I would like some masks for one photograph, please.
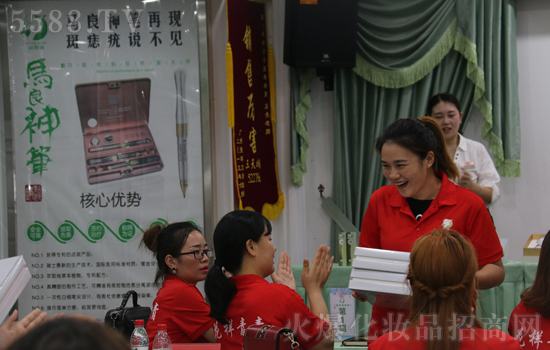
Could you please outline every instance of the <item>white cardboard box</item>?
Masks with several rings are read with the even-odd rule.
[[[16,256],[0,260],[0,321],[3,321],[7,316],[10,310],[31,278],[31,275],[24,259],[23,256]]]
[[[356,248],[350,277],[349,288],[365,294],[369,303],[383,306],[394,307],[398,305],[402,308],[409,308],[409,303],[410,289],[406,282],[406,278],[409,265],[410,253],[378,249],[364,248]]]

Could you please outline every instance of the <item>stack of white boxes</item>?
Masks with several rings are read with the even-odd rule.
[[[409,261],[410,253],[397,251],[357,247],[355,250],[355,257],[352,264],[352,269],[349,288],[366,294],[369,302],[373,304],[377,294],[381,293],[395,295],[407,296],[411,294],[410,289],[406,283],[406,278],[409,265]]]
[[[4,322],[3,321],[27,284],[31,279],[31,275],[23,256],[16,256],[0,260],[0,322]]]

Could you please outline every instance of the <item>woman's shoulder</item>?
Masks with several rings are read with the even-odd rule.
[[[278,296],[284,295],[285,296],[289,295],[298,294],[286,285],[275,283],[270,283],[262,277],[254,275],[244,275],[240,276],[232,277],[231,278],[237,286],[237,290],[245,290],[249,292],[254,291],[255,294],[260,293],[268,298],[267,296],[271,295]]]
[[[157,298],[168,300],[174,300],[183,299],[195,301],[198,299],[204,301],[204,299],[201,293],[195,285],[188,284],[180,280],[172,279],[166,279],[163,284],[157,295]],[[185,299],[180,297],[185,294]]]
[[[298,293],[289,287],[285,285],[277,283],[269,283],[264,287],[272,293],[279,296],[292,297],[297,297],[301,298]]]
[[[537,312],[539,311],[530,308],[529,311],[527,308],[523,300],[521,300],[516,306],[512,312],[513,313],[520,313],[533,312]]]
[[[395,186],[390,184],[391,185],[385,185],[375,190],[372,194],[370,198],[370,201],[377,200],[386,200],[390,198],[395,194],[399,195],[400,196]]]
[[[461,140],[460,142],[466,150],[467,154],[473,155],[476,154],[488,155],[488,153],[487,149],[481,142],[470,139],[465,137],[461,135]]]
[[[457,201],[457,205],[463,205],[479,209],[486,208],[484,201],[481,197],[472,191],[463,187],[457,185],[453,183],[447,179],[448,183],[447,186],[451,187],[456,191]]]
[[[501,350],[518,349],[520,348],[518,339],[498,329],[478,329],[477,332],[478,336],[476,339],[487,345],[487,349],[497,349]],[[476,347],[478,350],[479,348],[477,345]]]
[[[475,329],[476,336],[466,334],[467,330],[462,330],[461,350],[472,349],[493,349],[506,350],[519,349],[519,343],[517,339],[498,329]],[[427,341],[418,339],[410,333],[403,330],[404,331],[396,331],[385,334],[369,345],[369,350],[387,349],[400,349],[404,348],[411,349],[424,349]]]
[[[291,308],[298,307],[307,307],[302,298],[296,291],[285,285],[276,283],[269,283],[266,288],[269,292],[264,293],[269,296],[272,296],[273,300],[280,300],[281,304]]]
[[[369,350],[375,350],[382,349],[389,350],[406,348],[407,349],[425,349],[426,341],[417,341],[412,337],[410,333],[405,330],[401,330],[387,333],[381,336],[376,340],[368,345]]]
[[[535,307],[529,306],[526,305],[522,299],[514,309],[511,314],[511,319],[514,318],[520,318],[522,317],[526,318],[531,317],[541,317],[540,310],[540,309]]]

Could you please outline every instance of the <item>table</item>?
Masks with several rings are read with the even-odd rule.
[[[504,282],[499,286],[486,290],[479,291],[478,300],[479,307],[477,308],[478,318],[492,328],[497,328],[507,332],[508,320],[511,313],[520,300],[521,293],[528,287],[532,285],[536,274],[537,264],[517,261],[505,261],[504,264],[506,275]],[[324,299],[328,306],[330,302],[330,288],[338,288],[347,287],[351,272],[351,267],[347,266],[333,266],[332,271],[322,291]],[[371,304],[358,302],[356,304],[356,334],[367,334],[372,308]],[[308,305],[307,295],[301,281],[301,277],[302,265],[293,265],[292,270],[296,281],[297,291]],[[335,348],[339,348],[351,350],[355,350],[355,347],[336,347],[342,342],[335,342]],[[356,349],[365,349],[363,346]]]

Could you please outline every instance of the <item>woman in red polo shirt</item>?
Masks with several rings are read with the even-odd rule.
[[[153,303],[152,312],[146,325],[151,347],[159,324],[166,324],[169,337],[173,343],[193,343],[216,342],[212,328],[214,320],[209,317],[210,310],[196,284],[205,279],[208,272],[209,259],[212,255],[212,249],[209,249],[201,232],[195,225],[189,222],[177,222],[164,227],[158,226],[153,226],[144,233],[141,244],[145,246],[155,254],[158,266],[155,282],[157,286],[162,279],[162,284]]]
[[[448,178],[457,178],[459,174],[458,169],[448,154],[443,134],[435,119],[428,117],[401,119],[391,124],[377,140],[376,148],[381,157],[384,176],[392,183],[375,191],[372,195],[362,222],[359,245],[365,247],[410,252],[414,242],[421,236],[430,233],[433,229],[446,228],[455,230],[469,238],[477,252],[479,270],[476,275],[479,289],[487,289],[499,285],[504,279],[504,268],[501,260],[503,253],[495,228],[483,200],[475,193],[452,183]],[[407,311],[378,307],[375,302],[369,330],[369,339],[373,340],[385,333],[400,328],[406,318]],[[357,299],[365,301],[366,297],[359,293],[354,293]]]
[[[540,349],[538,350],[550,349],[550,230],[543,240],[541,248],[540,256],[534,281],[532,286],[526,289],[521,295],[521,301],[511,313],[508,331],[510,335],[519,338],[521,349]]]
[[[334,345],[330,332],[331,324],[328,318],[328,310],[322,295],[322,288],[328,279],[334,258],[330,258],[329,248],[321,244],[310,266],[308,259],[304,259],[302,278],[302,283],[307,293],[311,309],[307,306],[297,292],[287,253],[282,253],[278,271],[274,274],[274,262],[276,248],[272,242],[271,223],[262,215],[252,211],[239,210],[228,213],[220,221],[214,230],[214,245],[216,253],[216,260],[205,281],[205,292],[211,305],[211,316],[215,318],[214,330],[217,342],[222,344],[223,350],[242,350],[243,342],[242,331],[252,325],[273,325],[293,329],[301,345],[306,349],[323,350],[333,349]],[[270,283],[264,279],[271,275],[275,283]]]
[[[415,242],[411,252],[409,269],[407,277],[412,291],[412,298],[410,315],[405,329],[385,334],[369,345],[369,350],[397,350],[401,349],[420,350],[428,349],[435,350],[481,349],[520,350],[518,340],[497,329],[483,329],[480,322],[472,311],[472,305],[476,300],[477,293],[475,280],[478,264],[475,251],[468,239],[453,230],[435,230],[430,234],[421,237]]]

